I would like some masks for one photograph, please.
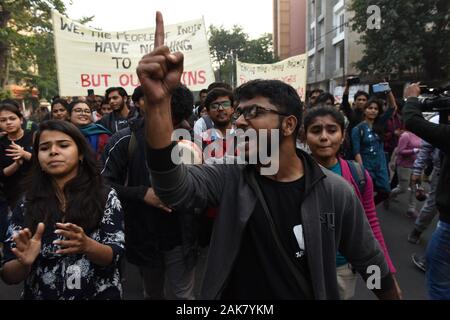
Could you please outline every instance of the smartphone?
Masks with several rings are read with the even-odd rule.
[[[391,90],[389,84],[390,83],[385,82],[384,83],[380,83],[372,85],[372,89],[374,93],[389,92]]]

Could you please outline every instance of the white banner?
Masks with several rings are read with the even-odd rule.
[[[306,92],[307,60],[306,54],[301,54],[303,55],[294,56],[279,62],[272,64],[255,64],[243,63],[237,60],[237,73],[238,85],[242,84],[248,81],[256,79],[275,79],[280,80],[290,85],[295,88],[302,100]]]
[[[140,59],[154,49],[154,28],[129,31],[109,32],[88,28],[53,11],[52,17],[54,34],[60,96],[74,96],[87,95],[87,89],[94,89],[96,94],[103,95],[107,88],[119,86],[124,87],[130,95],[139,83],[136,73],[136,68]],[[204,21],[200,19],[187,22],[165,26],[165,44],[173,51],[181,51],[184,55],[184,71],[181,81],[192,90],[197,91],[208,86],[214,79]]]

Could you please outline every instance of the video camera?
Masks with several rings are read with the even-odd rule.
[[[421,90],[421,95],[419,96],[419,100],[422,106],[422,112],[435,112],[450,111],[450,85],[445,88],[429,88],[426,86],[420,86]]]

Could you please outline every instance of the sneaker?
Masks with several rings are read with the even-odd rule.
[[[413,244],[418,244],[420,241],[421,233],[423,232],[418,231],[415,227],[408,236],[408,242],[412,243]]]
[[[418,254],[414,253],[411,257],[413,262],[418,268],[424,272],[426,272],[426,261],[424,256],[419,256]]]
[[[415,219],[419,216],[418,212],[409,210],[406,213],[406,215],[408,218]]]

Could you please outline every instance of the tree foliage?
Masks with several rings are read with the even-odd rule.
[[[211,25],[209,31],[209,45],[213,61],[219,65],[219,73],[222,79],[228,81],[231,77],[235,59],[237,58],[242,62],[262,64],[265,63],[272,63],[278,61],[273,52],[273,42],[271,34],[265,34],[259,38],[250,40],[248,35],[243,31],[242,27],[236,25],[230,30],[223,29],[223,26],[217,27]]]
[[[413,73],[415,77],[435,80],[448,78],[450,74],[450,1],[446,0],[369,0],[353,0],[349,6],[350,10],[355,11],[355,17],[351,20],[352,28],[362,34],[360,42],[365,45],[362,59],[355,66],[364,73],[388,75],[394,73],[401,75],[407,72]],[[369,17],[366,9],[371,5],[376,5],[380,8],[381,16],[381,29],[367,29],[367,21]]]
[[[8,81],[12,79],[19,83],[23,83],[31,87],[37,87],[41,95],[48,99],[58,93],[57,77],[53,33],[51,21],[51,13],[53,9],[62,14],[66,13],[66,8],[62,0],[0,0],[0,88],[4,88]],[[89,22],[94,17],[84,17],[81,22]]]

